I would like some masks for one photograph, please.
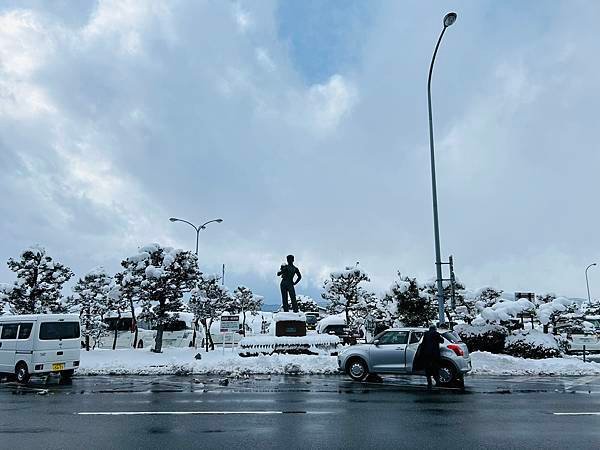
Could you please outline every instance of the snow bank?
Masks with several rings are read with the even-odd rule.
[[[471,356],[473,369],[472,374],[499,375],[552,375],[559,376],[600,375],[600,363],[590,362],[584,362],[580,359],[575,357],[570,357],[543,359],[527,359],[514,357],[506,355],[501,355],[484,352],[472,352]]]
[[[287,321],[299,321],[306,322],[306,317],[304,313],[298,312],[300,313],[288,312],[277,312],[279,313],[275,313],[272,315],[272,319],[274,322]]]
[[[115,350],[95,350],[88,352],[82,351],[80,367],[76,374],[83,375],[109,375],[116,374],[121,375],[130,374],[134,375],[193,374],[206,374],[234,376],[248,374],[330,374],[337,373],[337,358],[329,356],[283,355],[263,356],[243,358],[229,349],[223,354],[221,348],[208,353],[202,352],[202,359],[198,360],[193,358],[201,350],[168,348],[161,354],[152,353],[148,350],[135,350],[131,349]]]
[[[237,353],[227,349],[224,355],[220,349],[207,353],[201,352],[202,360],[195,360],[194,356],[199,352],[192,349],[181,349],[169,348],[159,355],[146,350],[95,350],[88,352],[81,351],[81,366],[77,373],[81,375],[109,375],[113,374],[124,375],[130,374],[134,375],[199,374],[229,376],[263,374],[337,374],[337,358],[332,356],[284,355],[262,356],[247,358],[238,357]],[[575,357],[568,357],[537,360],[518,358],[506,355],[499,355],[486,352],[472,352],[473,375],[552,375],[559,376],[600,375],[600,363],[585,362]]]

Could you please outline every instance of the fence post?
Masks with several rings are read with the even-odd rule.
[[[583,362],[586,362],[586,347],[587,346],[583,345]]]

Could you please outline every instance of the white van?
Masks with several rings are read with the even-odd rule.
[[[115,335],[115,327],[117,335],[116,349],[132,348],[135,334],[131,312],[122,312],[120,319],[115,313],[110,313],[104,318],[104,322],[107,326],[106,331],[101,338],[91,343],[92,348],[107,349],[112,349]],[[144,321],[136,321],[138,330],[137,341],[137,348],[152,347],[154,340],[154,335],[153,331],[145,327]]]
[[[72,376],[80,361],[80,324],[78,315],[66,314],[39,314],[37,315],[10,315],[0,316],[0,372],[15,375],[18,383],[27,383],[31,374],[37,374],[60,373],[62,378],[68,378]]]
[[[177,319],[170,321],[164,328],[162,342],[164,347],[177,347],[184,348],[193,346],[194,325],[194,314],[186,312],[169,313],[171,316],[177,313]],[[152,341],[149,345],[153,346],[155,341],[157,325],[140,320],[138,323],[138,327],[152,330]],[[202,339],[201,326],[200,324],[197,330],[197,338],[199,342]]]

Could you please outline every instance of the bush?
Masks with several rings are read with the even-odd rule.
[[[484,351],[492,353],[502,353],[505,346],[505,341],[508,335],[508,331],[504,326],[487,324],[483,325],[477,325],[459,324],[454,327],[454,331],[458,333],[464,343],[466,343],[470,351]]]
[[[520,331],[507,337],[506,339],[504,352],[509,355],[517,357],[535,359],[540,359],[557,357],[561,357],[561,341],[552,335],[543,333],[538,330],[530,330],[528,331]]]

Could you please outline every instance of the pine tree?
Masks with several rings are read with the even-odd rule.
[[[11,286],[5,283],[0,283],[0,316],[4,314],[5,312],[5,307],[7,303],[8,299],[8,295],[11,289]]]
[[[373,295],[364,289],[360,284],[364,282],[370,282],[370,277],[358,267],[347,267],[344,271],[331,273],[329,279],[324,282],[323,289],[322,298],[329,302],[328,311],[332,314],[344,313],[347,325],[355,325],[363,315],[368,305],[373,305]]]
[[[79,312],[81,325],[81,333],[85,340],[85,347],[88,352],[90,348],[90,337],[97,341],[106,331],[107,327],[103,320],[111,305],[110,295],[112,284],[112,279],[101,266],[89,272],[79,279],[75,286],[72,288],[74,295],[69,298],[67,303],[71,310],[75,310]]]
[[[297,302],[299,311],[304,312],[318,312],[318,304],[314,299],[309,296],[303,295],[297,295]]]
[[[107,311],[116,315],[116,320],[114,320],[114,329],[112,330],[113,334],[113,339],[112,350],[115,350],[117,345],[118,331],[118,326],[123,313],[128,309],[128,303],[127,299],[123,296],[119,286],[117,285],[112,285],[108,294],[107,299]],[[134,342],[134,349],[136,344]]]
[[[219,283],[220,278],[217,276],[200,276],[197,288],[193,289],[188,304],[188,308],[194,315],[196,323],[199,320],[205,332],[205,349],[209,352],[209,348],[214,350],[214,345],[210,331],[213,321],[219,317],[225,311],[231,307],[232,300],[227,288],[223,286]]]
[[[64,312],[66,308],[61,302],[61,291],[64,283],[72,277],[73,273],[68,267],[53,261],[51,257],[47,256],[44,248],[37,246],[24,250],[18,259],[10,258],[7,263],[10,270],[17,274],[17,279],[7,293],[7,300],[14,314],[35,314]]]
[[[452,308],[452,286],[450,281],[443,281],[444,306],[445,312],[448,322],[453,323],[456,319],[460,319],[470,323],[474,318],[478,311],[476,305],[476,299],[466,293],[464,285],[459,281],[455,279],[454,286],[455,309]],[[429,297],[430,301],[437,307],[437,285],[436,280],[431,280],[420,287],[423,294]]]
[[[434,320],[436,316],[437,308],[430,295],[423,292],[415,278],[405,277],[398,273],[399,280],[394,282],[388,294],[386,294],[386,301],[397,304],[397,309],[398,319],[406,326],[426,326]]]
[[[183,294],[192,290],[198,281],[200,274],[198,269],[196,256],[190,252],[161,246],[157,244],[151,244],[139,249],[139,253],[121,262],[124,269],[123,273],[119,277],[119,284],[127,289],[121,293],[121,297],[140,300],[142,307],[140,318],[156,323],[157,329],[154,352],[162,352],[162,338],[165,325],[178,319],[178,312],[184,310]]]
[[[242,316],[242,329],[245,336],[246,329],[246,313],[249,313],[254,316],[261,309],[263,302],[263,297],[256,295],[248,288],[244,286],[238,286],[233,293],[233,303],[236,313],[240,313]]]

